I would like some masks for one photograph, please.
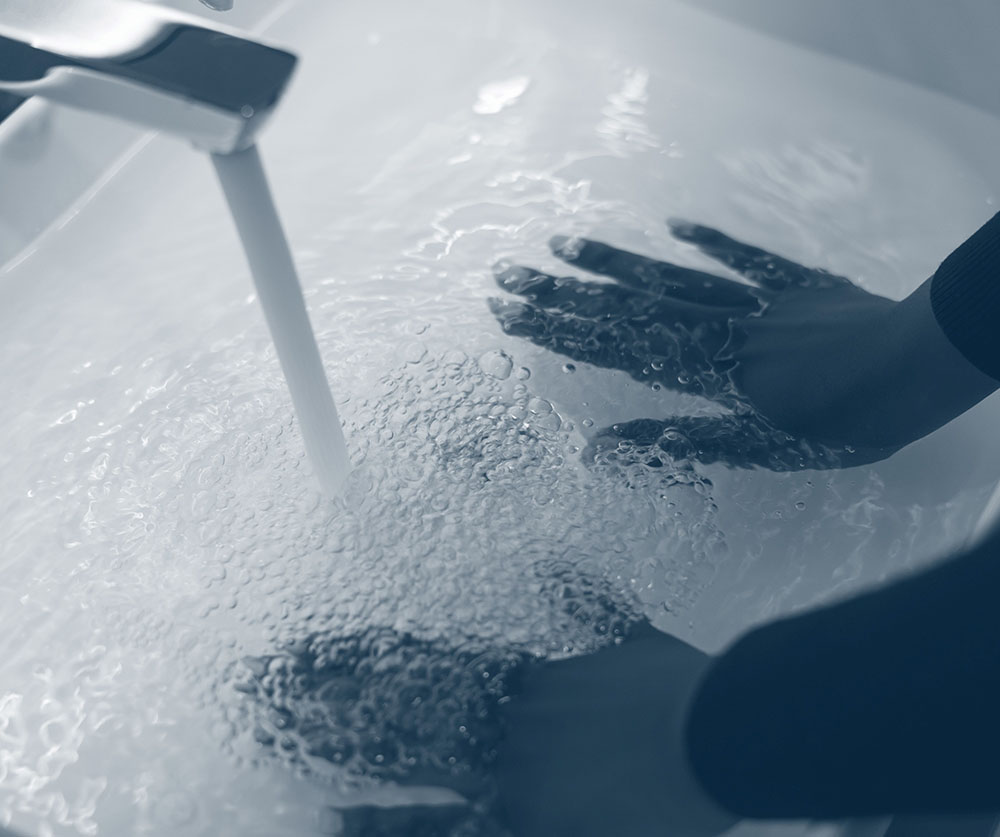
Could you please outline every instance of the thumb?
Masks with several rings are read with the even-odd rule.
[[[721,463],[729,467],[749,468],[761,467],[778,472],[845,467],[863,463],[854,460],[846,453],[796,437],[777,429],[756,414],[731,414],[720,416],[683,416],[666,419],[639,419],[621,423],[603,429],[592,439],[587,452],[593,459],[614,460],[627,464],[642,463],[650,467],[682,466],[697,462],[704,464]]]

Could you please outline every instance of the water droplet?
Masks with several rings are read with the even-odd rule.
[[[563,372],[571,374],[576,371],[576,366],[571,363],[566,363],[562,368]]]
[[[75,420],[78,416],[78,410],[74,409],[71,409],[56,420],[52,426],[67,424]]]
[[[109,464],[109,455],[106,453],[102,453],[96,459],[92,467],[89,475],[90,479],[95,481],[103,479],[107,473]]]
[[[401,360],[407,363],[418,363],[426,356],[427,350],[424,344],[419,341],[410,341],[401,346],[398,353]]]
[[[546,415],[552,412],[553,408],[551,403],[544,399],[537,397],[533,397],[528,402],[527,406],[529,411],[537,415]]]
[[[499,380],[506,380],[511,374],[513,367],[513,362],[510,356],[501,350],[493,350],[482,355],[479,359],[479,365],[485,373]]]
[[[520,367],[516,374],[516,378],[521,381],[528,380],[531,376],[531,371],[526,367]]]
[[[800,501],[795,503],[795,508],[800,511],[802,511],[806,509],[806,503],[802,501]]]

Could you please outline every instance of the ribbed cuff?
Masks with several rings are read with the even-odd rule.
[[[799,789],[790,789],[781,769],[775,770],[775,761],[809,764],[798,760],[798,753],[782,752],[780,735],[775,735],[776,724],[766,695],[783,695],[781,675],[767,669],[777,655],[754,648],[747,650],[748,645],[757,646],[757,633],[751,632],[713,662],[701,680],[687,715],[684,743],[688,762],[701,788],[718,806],[741,818],[777,818],[785,815],[785,808],[803,805]]]
[[[1000,212],[946,258],[934,275],[931,283],[930,296],[933,313],[944,334],[966,359],[984,373],[1000,382]]]

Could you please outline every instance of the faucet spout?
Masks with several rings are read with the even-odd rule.
[[[36,95],[67,105],[98,112],[178,135],[213,153],[231,153],[249,147],[281,98],[298,60],[293,54],[258,41],[238,31],[137,0],[5,0],[0,5],[0,90],[20,96]]]

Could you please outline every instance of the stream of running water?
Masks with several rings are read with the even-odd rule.
[[[213,154],[212,159],[246,254],[259,298],[295,408],[307,452],[321,486],[328,495],[336,496],[340,493],[349,468],[348,456],[342,428],[307,311],[293,258],[278,215],[257,147],[252,146],[246,150],[226,155]]]

